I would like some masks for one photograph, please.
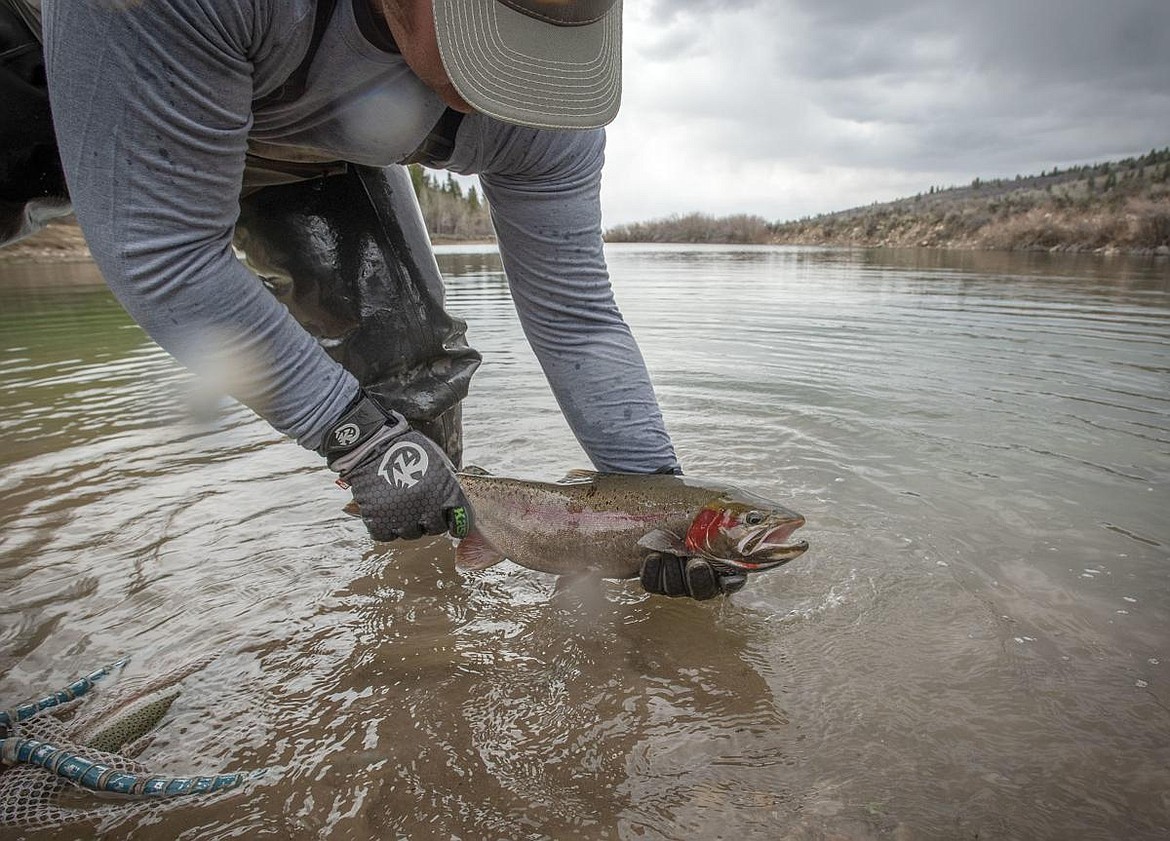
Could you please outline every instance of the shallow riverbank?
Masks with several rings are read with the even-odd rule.
[[[71,216],[51,223],[38,233],[19,241],[0,248],[0,262],[67,262],[88,261],[92,258],[81,231]]]
[[[73,218],[68,218],[55,221],[36,234],[16,243],[0,248],[0,263],[25,262],[75,262],[90,261],[92,257],[81,231]],[[491,244],[495,241],[487,238],[463,239],[442,235],[434,235],[431,240],[434,245],[473,245]]]
[[[1170,256],[1170,192],[1124,197],[1109,203],[1062,204],[1048,199],[1034,204],[1004,196],[968,197],[964,202],[932,202],[927,196],[778,226],[770,239],[773,244],[854,246],[863,247],[914,247],[1011,251],[1033,251]]]

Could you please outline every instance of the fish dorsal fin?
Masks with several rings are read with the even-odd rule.
[[[684,540],[673,533],[660,529],[656,529],[647,533],[638,541],[637,545],[645,550],[685,557],[690,557],[693,553],[688,552]]]
[[[460,469],[460,473],[476,476],[487,476],[491,475],[489,471],[481,467],[474,465],[469,465]]]
[[[571,484],[589,482],[596,478],[598,474],[594,471],[583,469],[572,469],[567,472],[565,476],[558,480],[557,484]]]
[[[455,551],[455,561],[457,569],[466,570],[479,570],[488,568],[498,563],[504,559],[504,555],[487,541],[480,532],[474,531],[466,537],[460,540]]]

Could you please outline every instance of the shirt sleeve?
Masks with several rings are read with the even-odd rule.
[[[217,376],[225,390],[250,406],[281,432],[312,448],[357,391],[357,382],[332,359],[235,256],[231,245],[251,118],[254,57],[259,49],[253,33],[266,31],[267,4],[220,0],[182,2],[114,3],[97,0],[51,0],[45,4],[46,57],[55,126],[74,209],[94,257],[112,291],[135,320],[163,347],[189,368]]]
[[[679,467],[641,352],[615,301],[603,253],[600,204],[600,184],[604,153],[604,131],[553,131],[521,128],[473,113],[462,121],[449,169],[466,174],[478,173],[489,205],[506,274],[521,323],[571,429],[596,468],[603,471],[647,473]]]

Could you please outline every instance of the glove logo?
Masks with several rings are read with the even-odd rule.
[[[407,441],[396,444],[389,449],[383,458],[378,471],[388,484],[398,489],[407,489],[415,486],[425,477],[429,462],[426,451],[416,444]]]
[[[333,430],[333,438],[336,446],[345,447],[351,446],[357,441],[360,436],[360,430],[356,423],[347,423]]]

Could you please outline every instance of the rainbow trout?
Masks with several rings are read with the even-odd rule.
[[[668,475],[601,474],[576,470],[560,482],[552,483],[493,476],[471,467],[457,476],[474,509],[474,531],[456,547],[456,564],[463,569],[484,569],[506,558],[522,566],[547,573],[622,578],[638,577],[645,555],[655,551],[686,557],[701,557],[733,572],[757,572],[777,567],[801,555],[809,547],[806,541],[792,539],[792,534],[806,522],[802,516],[778,504],[735,488],[708,484],[689,477]]]

